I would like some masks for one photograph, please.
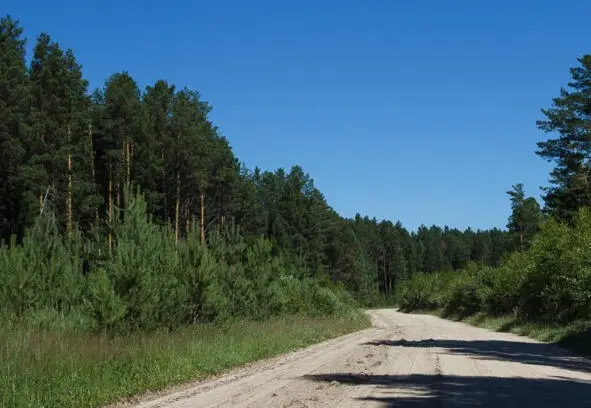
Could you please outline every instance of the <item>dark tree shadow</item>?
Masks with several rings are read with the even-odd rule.
[[[591,360],[579,356],[575,356],[562,349],[551,344],[492,340],[477,340],[467,341],[461,340],[430,339],[417,341],[397,340],[381,340],[365,343],[369,345],[381,346],[427,348],[431,347],[445,349],[451,354],[464,355],[473,358],[506,361],[523,364],[557,367],[568,370],[591,373]]]
[[[549,408],[575,408],[591,407],[591,382],[568,380],[563,378],[541,379],[490,377],[472,377],[429,375],[370,375],[337,373],[329,374],[307,375],[307,379],[319,382],[337,382],[350,385],[376,385],[378,389],[375,397],[360,398],[359,400],[379,402],[384,407],[427,408],[454,407]]]
[[[559,345],[563,346],[575,351],[586,354],[591,356],[591,327],[587,328],[587,329],[569,334],[562,338]]]

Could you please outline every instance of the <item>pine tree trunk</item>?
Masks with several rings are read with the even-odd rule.
[[[71,235],[73,226],[72,201],[72,168],[71,155],[71,151],[69,151],[67,160],[68,164],[68,182],[67,205],[67,231],[68,235]],[[68,142],[71,148],[71,128],[68,124],[67,130],[68,136]]]
[[[92,125],[90,122],[88,125],[89,146],[89,150],[91,167],[92,181],[95,182],[95,171],[94,154],[94,150],[92,136],[93,138],[92,131]]]
[[[391,261],[389,258],[388,267],[389,271],[388,278],[388,294],[391,295],[392,293],[392,282]]]
[[[88,124],[89,144],[89,150],[91,167],[92,181],[95,185],[96,181],[95,162],[93,142],[92,137],[93,137],[92,132],[92,124],[90,123]],[[97,227],[99,224],[99,216],[98,207],[96,207],[95,210],[95,220]]]
[[[205,194],[201,191],[200,198],[200,222],[201,242],[205,244],[205,205],[204,200]]]
[[[190,210],[189,201],[187,200],[185,200],[185,214],[186,228],[186,232],[187,236],[189,235],[190,231],[190,221],[191,223]]]
[[[176,197],[175,218],[175,241],[178,245],[179,235],[179,231],[180,213],[179,215],[180,209],[180,172],[177,168],[176,185]]]
[[[109,226],[108,243],[109,251],[111,251],[112,245],[112,235],[113,215],[113,207],[112,202],[113,204],[112,193],[113,188],[112,175],[112,170],[110,165],[109,168],[109,174],[108,197],[108,218]]]
[[[164,157],[164,153],[162,153],[162,178],[162,189],[164,200],[163,206],[164,210],[163,216],[163,220],[165,224],[168,224],[168,214],[169,216],[168,207],[168,197],[166,185],[166,165]]]
[[[126,143],[126,183],[129,187],[130,184],[131,178],[131,159],[132,149],[131,144],[128,139]]]
[[[384,291],[386,294],[387,295],[388,286],[387,285],[387,281],[386,264],[386,254],[384,253],[383,267],[384,281]]]
[[[122,151],[122,158],[123,160],[122,167],[118,168],[123,172],[123,174],[119,173],[118,177],[117,190],[117,206],[120,210],[122,208],[121,203],[121,191],[124,187],[127,180],[127,175],[128,147],[127,138],[125,138],[123,142]]]

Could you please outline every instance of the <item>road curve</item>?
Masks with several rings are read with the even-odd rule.
[[[429,408],[455,407],[550,408],[591,407],[591,361],[570,354],[559,348],[514,335],[488,331],[426,315],[411,315],[385,309],[369,311],[374,327],[276,358],[255,363],[213,380],[200,383],[178,392],[137,404],[136,408],[265,407],[315,408],[338,407],[396,407]]]

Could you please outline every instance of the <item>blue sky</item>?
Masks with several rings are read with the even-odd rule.
[[[437,0],[209,1],[48,1],[4,0],[0,12],[20,19],[31,46],[39,32],[47,32],[65,48],[72,48],[92,88],[100,86],[110,74],[127,69],[142,88],[160,78],[197,90],[215,107],[211,117],[230,141],[236,155],[250,167],[272,169],[300,164],[340,214],[351,217],[357,212],[381,219],[399,220],[413,230],[421,223],[477,228],[504,227],[510,209],[506,192],[514,183],[523,182],[528,193],[539,197],[539,186],[546,184],[550,166],[534,154],[536,142],[546,137],[534,124],[569,79],[569,69],[580,55],[590,51],[591,35],[588,29],[591,1],[441,1]]]

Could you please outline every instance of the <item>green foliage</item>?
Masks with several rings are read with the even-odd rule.
[[[71,311],[78,305],[84,290],[84,282],[80,260],[82,250],[81,241],[77,235],[67,242],[58,231],[55,218],[48,214],[39,218],[34,227],[27,231],[22,246],[17,246],[14,238],[10,246],[4,246],[0,248],[0,280],[2,288],[0,292],[2,307],[8,311],[17,315],[21,315],[30,310],[37,309],[52,308],[67,312]]]
[[[538,143],[538,155],[555,165],[550,174],[550,180],[551,186],[545,189],[546,193],[544,197],[547,211],[558,219],[571,221],[576,214],[578,209],[591,205],[591,191],[590,164],[591,144],[590,129],[588,125],[591,105],[591,89],[589,85],[591,78],[591,55],[586,54],[578,59],[579,65],[570,69],[572,79],[567,89],[561,89],[560,96],[553,99],[552,108],[542,110],[546,120],[538,121],[538,128],[547,133],[556,132],[558,136]]]
[[[84,300],[89,312],[97,326],[108,330],[113,328],[126,316],[126,304],[116,292],[110,279],[104,269],[99,269],[89,277],[88,286],[88,293]]]
[[[475,313],[481,309],[483,296],[482,292],[482,288],[486,287],[485,282],[487,267],[481,268],[475,264],[470,264],[466,269],[455,275],[444,289],[442,297],[442,305],[446,314],[454,314],[462,317],[470,315]]]
[[[26,117],[28,111],[27,102],[29,79],[27,75],[25,57],[25,46],[26,42],[22,37],[23,30],[18,21],[9,16],[0,18],[0,175],[2,179],[0,186],[0,237],[4,238],[14,234],[22,234],[24,210],[22,200],[22,186],[23,180],[18,171],[25,153],[23,142],[26,136],[28,129]]]
[[[484,273],[486,279],[482,282],[486,285],[481,288],[482,298],[482,310],[489,315],[500,315],[515,314],[519,308],[521,296],[520,289],[522,287],[531,267],[533,266],[531,258],[528,253],[519,252],[521,253],[514,253],[506,259],[500,267],[494,269],[490,268],[486,269]]]
[[[591,216],[588,209],[582,209],[576,214],[572,227],[551,220],[543,228],[538,238],[533,244],[530,252],[533,262],[533,267],[529,270],[522,288],[521,294],[522,300],[521,310],[524,315],[563,322],[588,317],[591,313],[591,254],[589,250],[591,243]]]
[[[442,307],[444,302],[441,296],[446,292],[447,288],[454,277],[455,272],[446,272],[442,273],[418,273],[413,275],[408,279],[400,283],[397,287],[396,296],[396,300],[399,306],[404,310],[428,310]]]
[[[61,235],[54,217],[50,214],[40,217],[35,227],[27,232],[22,245],[12,244],[0,248],[0,303],[4,313],[15,317],[41,313],[75,315],[83,318],[79,328],[113,331],[153,331],[159,329],[171,329],[198,322],[244,319],[265,319],[276,315],[299,314],[312,316],[343,315],[354,312],[355,302],[342,286],[325,283],[318,278],[306,277],[281,253],[276,254],[272,243],[262,237],[247,244],[235,225],[219,230],[211,236],[210,249],[201,243],[199,230],[190,230],[178,244],[173,230],[150,222],[146,203],[141,195],[131,195],[129,188],[125,194],[125,215],[113,226],[114,244],[110,252],[101,241],[84,240],[78,233],[67,237]],[[82,263],[93,255],[100,260],[103,252],[108,254],[101,260],[93,263],[84,274]]]
[[[527,251],[512,254],[497,268],[471,266],[461,271],[444,275],[444,285],[439,274],[421,274],[413,276],[398,287],[398,301],[401,307],[408,310],[441,308],[447,313],[462,317],[480,312],[493,316],[511,314],[526,320],[564,324],[587,318],[591,315],[591,242],[591,214],[588,209],[581,209],[574,218],[572,226],[551,219],[545,223]]]
[[[540,207],[535,198],[531,197],[526,198],[522,183],[513,186],[513,190],[506,193],[511,197],[511,206],[512,212],[508,221],[507,227],[511,233],[513,233],[515,242],[514,247],[522,250],[526,248],[529,244],[534,235],[538,232],[542,219],[542,215]]]

